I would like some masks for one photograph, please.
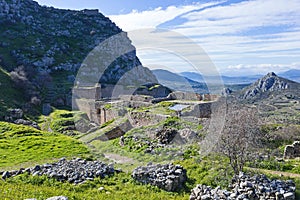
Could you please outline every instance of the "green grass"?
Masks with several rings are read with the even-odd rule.
[[[247,164],[251,167],[263,169],[278,171],[287,172],[298,174],[300,174],[300,160],[298,159],[294,159],[286,160],[282,162],[278,162],[278,161],[274,159],[271,159],[267,160],[258,162],[260,161],[258,161]]]
[[[74,129],[76,128],[75,125],[79,125],[80,122],[81,126],[88,126],[89,122],[87,115],[82,112],[76,111],[58,110],[56,110],[50,114],[50,128],[55,132],[63,133],[64,134],[73,136],[79,134],[77,130],[69,130],[70,125]]]
[[[231,180],[233,176],[233,170],[229,167],[229,163],[227,159],[220,156],[214,156],[210,155],[202,158],[198,156],[193,158],[187,159],[180,161],[176,161],[175,164],[179,164],[184,167],[187,171],[187,175],[189,179],[186,184],[187,189],[189,190],[193,188],[198,184],[202,184],[207,185],[214,187],[221,186],[222,189],[226,189]]]
[[[0,120],[4,120],[3,119],[6,114],[6,111],[11,108],[19,108],[20,106],[23,102],[23,96],[22,92],[14,88],[13,83],[8,72],[6,71],[0,66],[0,92],[1,90],[0,99]]]
[[[170,193],[149,185],[142,185],[132,180],[129,174],[122,173],[111,177],[107,177],[103,179],[97,179],[92,182],[88,182],[82,185],[75,186],[67,183],[61,183],[45,177],[35,177],[24,175],[14,178],[10,178],[5,182],[0,179],[0,199],[17,199],[36,198],[40,200],[59,195],[67,196],[71,200],[92,200],[97,199],[101,200],[112,199],[131,199],[146,200],[155,199],[167,200],[165,199],[178,200],[184,199],[188,200],[189,194],[184,192],[178,193]],[[105,187],[102,192],[97,189],[101,187]]]
[[[45,161],[63,157],[71,157],[76,156],[81,157],[85,157],[89,156],[89,151],[85,145],[78,141],[72,138],[56,133],[51,133],[42,131],[26,126],[12,124],[4,122],[0,122],[0,168],[8,168],[20,166],[25,163],[29,164],[34,163],[46,162]]]

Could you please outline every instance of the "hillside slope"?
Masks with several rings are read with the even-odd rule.
[[[281,95],[288,95],[297,96],[299,99],[300,87],[300,83],[295,82],[278,76],[274,73],[273,72],[269,73],[260,79],[259,78],[256,82],[245,88],[240,92],[240,98],[245,99],[259,99],[257,100],[268,98],[271,94],[272,96]]]
[[[23,103],[22,99],[23,95],[22,92],[14,88],[13,83],[7,71],[5,71],[0,65],[0,92],[1,90],[0,99],[0,120],[3,120],[6,114],[6,111],[9,109],[13,108],[17,108]]]
[[[0,64],[9,72],[22,65],[25,66],[26,72],[43,102],[50,102],[54,105],[59,104],[62,106],[70,106],[71,88],[74,84],[75,78],[78,70],[81,66],[92,65],[84,74],[88,76],[87,80],[95,77],[93,85],[98,81],[104,84],[115,84],[129,71],[134,71],[134,76],[127,77],[127,83],[133,83],[142,80],[146,83],[156,81],[155,76],[148,69],[143,67],[136,55],[135,49],[126,34],[109,19],[102,14],[97,10],[87,10],[77,11],[58,9],[51,7],[41,6],[36,2],[32,0],[26,0],[16,1],[4,0],[0,2]],[[104,41],[113,36],[119,34],[123,37],[109,42],[107,46],[98,48],[102,52],[92,57],[88,57],[89,61],[84,61],[88,54]],[[123,52],[120,56],[114,57],[122,48],[128,51]],[[102,77],[98,72],[103,71]],[[109,59],[113,56],[113,60]]]

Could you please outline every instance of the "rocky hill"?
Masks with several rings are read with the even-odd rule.
[[[97,10],[87,10],[77,11],[57,9],[52,7],[41,6],[36,2],[32,0],[0,0],[0,65],[9,72],[16,70],[17,67],[22,66],[25,72],[21,74],[30,81],[32,90],[35,90],[34,95],[44,101],[62,105],[71,105],[69,100],[71,93],[71,89],[77,72],[84,60],[91,51],[102,42],[116,34],[123,33],[121,29]],[[131,80],[134,78],[148,82],[157,80],[148,69],[141,66],[141,63],[136,56],[135,49],[125,34],[121,34],[123,35],[121,43],[126,43],[131,51],[116,58],[112,63],[108,63],[109,66],[102,76],[97,78],[103,83],[115,84],[127,72],[134,69],[136,77],[129,76]],[[114,41],[105,52],[105,58],[114,52],[114,48],[118,48],[118,41]]]
[[[244,89],[240,92],[239,97],[242,99],[263,99],[269,96],[269,95],[273,95],[287,93],[292,93],[293,95],[297,95],[299,98],[299,94],[300,84],[296,82],[277,76],[274,72],[269,73],[254,83]]]

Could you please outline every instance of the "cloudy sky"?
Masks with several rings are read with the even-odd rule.
[[[103,0],[95,0],[75,1],[67,0],[63,1],[59,0],[38,0],[39,4],[63,8],[75,9],[92,8],[97,8],[125,31],[133,31],[138,29],[151,28],[158,28],[170,30],[187,37],[201,47],[208,55],[220,72],[227,75],[254,74],[264,74],[270,71],[280,72],[290,69],[300,69],[300,0],[252,0],[248,1],[236,0],[201,1],[179,0],[115,0],[111,1]],[[138,50],[138,55],[144,65],[153,67],[158,66],[164,66],[168,69],[178,72],[187,71],[196,71],[187,62],[179,56],[166,51],[152,50]]]

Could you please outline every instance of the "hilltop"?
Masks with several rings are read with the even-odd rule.
[[[58,9],[52,7],[40,6],[37,2],[30,0],[6,0],[0,2],[0,64],[6,72],[22,71],[22,76],[14,80],[17,82],[21,79],[27,79],[31,85],[26,88],[22,88],[27,94],[26,101],[30,101],[33,97],[37,98],[43,103],[51,103],[52,106],[64,106],[71,107],[71,88],[73,87],[77,72],[80,67],[92,63],[94,59],[107,59],[120,49],[120,45],[130,51],[113,59],[111,63],[104,63],[103,75],[96,80],[93,84],[98,81],[104,84],[116,84],[123,75],[130,71],[134,72],[135,77],[129,76],[127,82],[135,83],[136,81],[132,78],[146,82],[157,82],[155,77],[148,68],[143,67],[136,55],[135,49],[132,45],[126,34],[115,24],[97,10],[86,10],[78,11]],[[99,45],[107,39],[117,35],[121,35],[120,41],[111,41],[106,49],[102,49],[102,58],[91,58],[87,55]],[[97,75],[94,68],[90,68],[89,76]],[[88,56],[89,61],[85,61]]]
[[[245,99],[258,99],[256,100],[268,98],[271,94],[272,96],[277,95],[286,95],[291,94],[299,97],[299,93],[300,83],[299,83],[277,76],[274,72],[270,72],[272,73],[269,73],[265,76],[257,80],[256,82],[245,88],[240,92],[240,98]]]

